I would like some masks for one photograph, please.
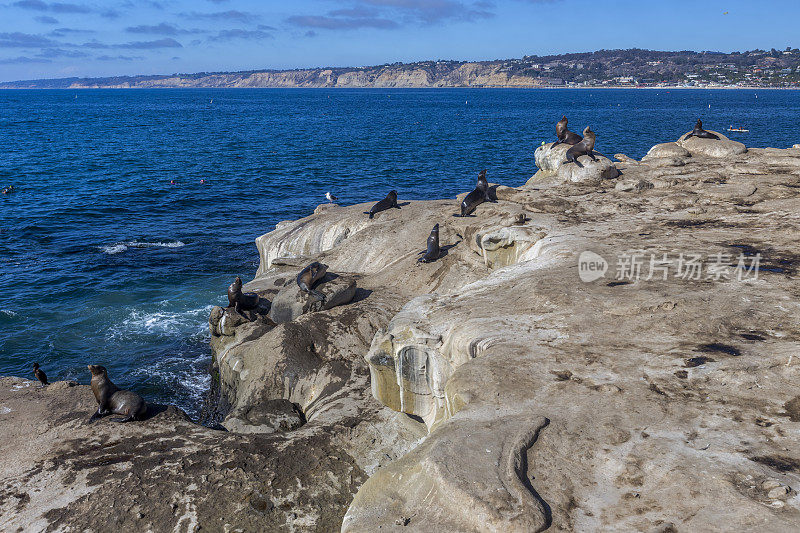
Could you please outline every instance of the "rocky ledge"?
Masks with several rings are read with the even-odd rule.
[[[245,290],[258,293],[263,305],[252,312],[217,308],[210,317],[215,374],[226,405],[221,431],[195,425],[173,408],[152,406],[147,420],[138,423],[86,422],[95,405],[88,387],[57,383],[45,389],[12,377],[0,381],[1,454],[0,530],[40,530],[269,531],[634,531],[788,531],[800,528],[800,357],[795,358],[800,332],[800,258],[795,245],[800,222],[800,149],[749,149],[730,140],[692,139],[655,146],[641,162],[619,154],[575,171],[547,144],[536,151],[540,172],[520,188],[491,186],[497,201],[480,205],[472,216],[460,218],[456,199],[411,202],[367,220],[364,206],[322,205],[310,217],[282,224],[256,241],[262,264]],[[329,266],[317,301],[296,289],[295,275],[313,260]],[[417,263],[431,228],[439,223],[442,255],[432,263]]]

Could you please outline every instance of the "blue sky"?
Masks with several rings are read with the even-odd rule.
[[[722,51],[798,47],[800,10],[799,0],[670,0],[657,2],[648,0],[233,0],[0,0],[0,81],[78,76],[93,76],[328,66],[356,66],[428,59],[480,60],[634,47],[665,50],[707,50]]]

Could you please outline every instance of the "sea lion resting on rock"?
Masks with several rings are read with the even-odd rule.
[[[551,148],[561,144],[575,145],[584,139],[579,135],[571,131],[567,127],[568,121],[565,115],[556,125],[556,130],[557,140],[551,147]]]
[[[587,155],[594,161],[598,161],[593,154],[593,150],[596,138],[595,133],[591,131],[590,127],[587,126],[583,132],[584,139],[573,146],[567,151],[566,156],[567,161],[565,163],[573,162],[579,165],[578,158],[583,155]]]
[[[326,275],[328,266],[317,262],[313,262],[301,271],[298,275],[296,279],[297,284],[301,290],[318,298],[319,300],[324,302],[326,299],[325,295],[318,291],[314,290],[314,285],[317,283]]]
[[[467,216],[475,210],[477,206],[486,201],[490,201],[488,181],[486,179],[486,170],[482,170],[479,175],[476,186],[476,188],[465,197],[461,204],[461,217]]]
[[[428,263],[437,260],[440,254],[439,235],[439,224],[437,223],[433,228],[427,240],[427,250],[422,257],[418,259],[418,262]]]
[[[368,214],[370,219],[373,219],[374,215],[382,211],[387,210],[391,208],[395,208],[400,209],[400,208],[397,202],[397,193],[394,189],[388,193],[386,197],[378,202],[367,212],[364,214]]]
[[[702,120],[698,119],[693,131],[686,135],[683,139],[684,141],[693,136],[706,139],[720,140],[719,136],[703,129]]]
[[[242,280],[238,275],[230,286],[229,285],[228,292],[229,308],[232,307],[239,313],[244,310],[251,310],[258,307],[260,299],[258,295],[254,293],[242,293]]]
[[[126,422],[134,420],[142,420],[147,410],[146,404],[142,397],[131,391],[121,390],[108,378],[106,368],[98,365],[87,365],[92,374],[91,383],[91,388],[99,405],[98,411],[91,416],[90,423],[98,418],[111,414],[123,415],[123,418],[112,419],[118,422]]]

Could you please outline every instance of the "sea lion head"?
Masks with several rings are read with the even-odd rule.
[[[33,369],[35,370],[39,369],[40,365],[36,362],[34,363],[33,364]]]
[[[387,198],[388,198],[394,201],[397,199],[397,192],[396,190],[392,190],[387,194]]]
[[[433,227],[432,232],[433,233],[439,234],[439,225],[438,223]]]
[[[88,365],[87,367],[92,374],[93,377],[97,376],[102,377],[107,376],[107,371],[105,367],[100,365]]]
[[[557,122],[556,127],[556,132],[559,137],[567,128],[568,121],[565,115]]]
[[[696,125],[696,128],[701,129],[702,129],[703,125],[702,120],[698,118]]]
[[[487,174],[486,168],[479,173],[479,179],[485,179],[486,177],[486,172]]]

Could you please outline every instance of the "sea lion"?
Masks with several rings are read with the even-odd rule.
[[[297,276],[296,280],[297,284],[302,291],[314,296],[321,301],[325,302],[326,298],[325,295],[318,291],[314,290],[314,286],[326,275],[328,266],[317,262],[313,262],[302,270]]]
[[[238,275],[230,286],[229,285],[228,292],[229,308],[232,307],[238,312],[255,309],[259,305],[260,297],[255,293],[242,293],[242,280]]]
[[[563,143],[564,144],[575,145],[584,139],[579,135],[571,131],[567,127],[568,121],[565,115],[556,125],[556,130],[557,140],[551,147],[551,148]]]
[[[422,257],[418,259],[418,262],[422,262],[427,263],[435,261],[440,256],[439,233],[439,224],[437,223],[433,228],[427,240],[427,250]]]
[[[567,161],[565,163],[573,162],[579,165],[578,158],[583,155],[587,155],[594,161],[598,161],[593,154],[593,150],[596,138],[595,133],[591,131],[590,127],[587,126],[583,132],[584,139],[571,147],[566,154]]]
[[[698,119],[693,131],[686,135],[683,139],[684,141],[693,136],[706,139],[720,140],[719,136],[713,133],[707,131],[703,129],[703,125],[701,119]]]
[[[49,384],[47,377],[44,371],[40,369],[39,363],[33,363],[33,372],[37,379],[41,382],[42,386],[50,385]]]
[[[91,382],[91,388],[99,405],[98,409],[90,419],[90,423],[98,418],[111,414],[123,415],[123,418],[111,419],[117,422],[126,422],[134,420],[142,420],[147,410],[147,406],[143,398],[134,392],[120,389],[108,378],[106,368],[98,365],[87,365],[92,375]]]
[[[461,212],[460,216],[463,217],[470,215],[482,202],[490,201],[488,182],[486,179],[486,170],[482,170],[477,181],[476,188],[465,197],[461,204]]]
[[[386,197],[378,202],[367,212],[364,214],[369,214],[369,218],[373,219],[374,215],[382,211],[387,210],[391,208],[395,208],[400,209],[400,208],[397,202],[397,193],[394,189],[388,193]]]

